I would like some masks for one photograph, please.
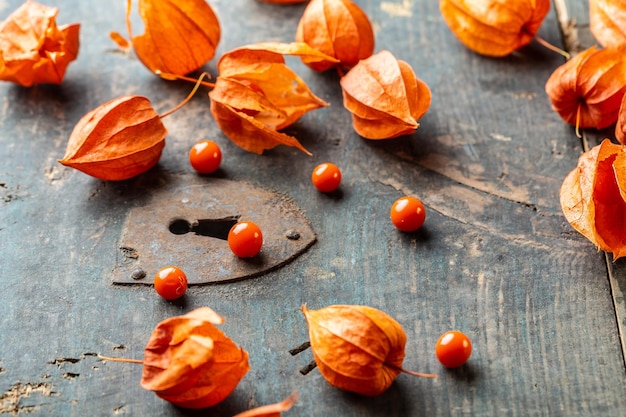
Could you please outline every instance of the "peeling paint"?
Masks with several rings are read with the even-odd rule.
[[[16,383],[9,390],[2,394],[0,394],[0,414],[10,414],[13,416],[17,416],[21,413],[32,413],[36,407],[34,406],[24,406],[20,403],[22,399],[30,397],[35,394],[46,397],[54,396],[59,394],[54,393],[52,384],[48,383],[28,383],[24,384],[20,383]]]
[[[498,133],[493,133],[489,135],[494,139],[499,141],[508,142],[512,141],[512,138],[508,136],[503,135]]]
[[[412,0],[404,0],[400,3],[394,2],[382,2],[380,6],[381,10],[385,12],[391,16],[398,17],[412,17]]]

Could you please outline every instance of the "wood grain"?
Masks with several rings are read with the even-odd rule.
[[[624,296],[626,293],[626,272],[625,265],[623,260],[613,261],[610,255],[606,254],[606,261],[608,274],[616,315],[616,319],[624,357],[626,361],[626,299]],[[569,25],[575,32],[576,39],[580,39],[579,44],[579,49],[585,49],[595,45],[600,47],[590,30],[589,3],[570,0],[564,4],[568,11],[572,24]],[[582,144],[585,151],[594,146],[599,145],[603,139],[608,138],[617,143],[613,126],[602,131],[591,130],[583,132],[583,137]]]
[[[241,151],[220,132],[210,116],[206,90],[165,122],[170,134],[159,166],[139,178],[119,183],[101,182],[59,165],[71,128],[86,111],[121,94],[146,94],[158,110],[169,108],[186,96],[191,85],[155,79],[134,57],[118,53],[107,35],[111,29],[124,33],[124,2],[57,1],[60,23],[81,22],[81,52],[62,85],[26,88],[0,84],[0,317],[0,410],[4,413],[28,412],[32,415],[67,415],[231,416],[251,407],[276,402],[297,390],[301,399],[285,416],[494,416],[598,415],[619,416],[626,414],[624,363],[615,313],[616,281],[623,282],[624,264],[612,264],[610,282],[604,256],[570,227],[560,213],[558,191],[563,178],[576,165],[581,143],[552,110],[543,89],[546,80],[563,59],[535,43],[504,59],[483,58],[464,48],[448,30],[434,1],[357,1],[375,26],[377,46],[408,62],[432,90],[434,99],[416,134],[389,141],[367,141],[355,135],[343,103],[336,73],[315,74],[294,58],[287,62],[330,107],[310,113],[286,132],[297,136],[313,157],[283,146],[260,156]],[[109,280],[125,218],[131,208],[146,202],[152,193],[185,176],[197,180],[186,159],[191,144],[206,137],[218,141],[223,151],[223,177],[289,196],[309,219],[319,241],[292,263],[253,280],[191,288],[182,302],[164,302],[147,286],[113,286]],[[173,407],[140,387],[141,366],[100,361],[95,354],[139,359],[153,327],[160,321],[206,304],[227,318],[221,329],[250,353],[251,370],[231,396],[210,411],[192,412]],[[401,375],[386,393],[369,399],[334,389],[315,370],[303,377],[298,371],[313,358],[308,350],[292,357],[288,351],[307,340],[307,328],[299,308],[304,302],[313,309],[336,303],[363,304],[384,310],[404,325],[408,336],[406,369],[440,374],[436,381]],[[273,40],[291,41],[304,6],[278,6],[251,0],[211,0],[224,29],[218,55],[244,43]],[[440,334],[453,328],[467,332],[475,346],[467,366],[449,371],[438,365],[433,348]],[[425,228],[414,234],[399,233],[387,217],[392,202],[406,193],[423,198],[428,212]],[[339,194],[318,194],[309,183],[313,166],[331,160],[344,170]],[[559,22],[553,11],[539,33],[550,43],[560,44]],[[0,3],[2,19],[22,2],[9,0]],[[215,74],[215,60],[204,68]]]

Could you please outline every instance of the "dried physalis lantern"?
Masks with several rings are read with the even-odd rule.
[[[219,76],[216,80],[213,90],[209,94],[211,101],[211,111],[217,124],[228,138],[240,147],[248,151],[259,154],[278,145],[293,146],[308,154],[308,152],[296,138],[278,131],[291,125],[307,112],[329,105],[313,94],[301,78],[286,65],[283,55],[292,55],[304,57],[310,60],[333,60],[333,58],[323,54],[303,43],[259,43],[238,48],[223,55],[218,63]]]
[[[590,18],[590,29],[595,38],[601,45],[607,48],[618,48],[626,46],[626,2],[623,0],[589,0]]]
[[[445,21],[452,32],[466,47],[480,54],[497,57],[508,55],[514,51],[530,43],[538,31],[550,8],[550,0],[440,0],[440,11]]]
[[[138,7],[145,29],[145,33],[137,36],[132,36],[131,19],[132,0],[128,0],[126,18],[128,31],[135,52],[142,63],[153,72],[159,71],[179,75],[184,75],[198,69],[213,57],[220,39],[221,33],[220,25],[217,17],[210,5],[204,0],[139,0]],[[124,47],[124,42],[118,33],[111,33],[114,41]]]
[[[593,128],[602,129],[613,125],[616,121],[621,102],[626,90],[626,57],[623,51],[612,49],[604,49],[600,50],[595,47],[591,47],[570,59],[555,70],[547,81],[545,88],[554,109],[566,123],[582,128]]]
[[[344,107],[352,113],[353,127],[358,134],[367,139],[388,139],[412,133],[419,127],[418,121],[429,109],[431,101],[431,92],[427,85],[417,77],[410,65],[402,60],[397,60],[389,51],[382,51],[366,59],[361,61],[344,76],[340,82],[343,91]]]
[[[323,71],[340,65],[345,68],[350,68],[357,64],[359,60],[365,59],[373,54],[375,41],[373,29],[368,17],[359,6],[350,0],[312,0],[307,6],[299,22],[295,39],[300,42],[304,42],[325,54],[335,58],[340,62],[324,61],[310,61],[306,57],[302,58],[303,62],[313,69],[319,71]]]
[[[158,324],[145,348],[143,366],[142,387],[155,392],[159,397],[181,407],[195,409],[210,407],[224,400],[235,388],[239,382],[249,370],[247,351],[238,346],[214,325],[224,323],[224,319],[208,307],[202,307],[182,316],[167,319]]]
[[[0,25],[0,80],[12,82],[28,87],[36,84],[47,83],[60,84],[63,80],[68,64],[76,59],[79,49],[79,24],[73,24],[57,26],[55,21],[58,11],[56,7],[48,7],[29,0],[17,9],[4,21]]]
[[[579,232],[600,249],[612,253],[615,260],[626,255],[626,146],[613,144],[606,138],[601,144],[584,153],[579,159],[577,167],[567,175],[561,187],[560,194],[561,207],[566,218],[573,228]]]
[[[405,355],[406,334],[400,324],[384,312],[367,306],[347,305],[335,305],[316,310],[308,310],[305,305],[301,308],[309,327],[310,343],[316,364],[324,378],[333,386],[346,390],[369,396],[379,395],[388,389],[398,375],[402,372],[417,376],[434,377],[436,375],[416,373],[404,370],[402,366]]]
[[[165,142],[167,130],[160,119],[174,112],[188,102],[197,89],[199,82],[186,99],[178,105],[164,113],[158,114],[146,97],[132,95],[120,97],[109,101],[84,115],[75,126],[68,141],[65,155],[59,162],[64,165],[74,168],[98,179],[116,181],[129,179],[149,170],[159,161]]]

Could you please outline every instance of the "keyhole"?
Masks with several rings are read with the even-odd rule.
[[[176,235],[181,235],[192,232],[197,235],[210,237],[227,240],[228,234],[231,228],[237,223],[240,216],[236,215],[218,219],[199,219],[191,223],[185,219],[179,218],[172,219],[169,224],[169,231]]]

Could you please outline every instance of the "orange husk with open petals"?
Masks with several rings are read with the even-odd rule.
[[[361,61],[341,79],[340,83],[342,88],[345,108],[352,113],[353,127],[358,134],[367,139],[388,139],[412,133],[419,127],[418,120],[427,112],[431,103],[431,92],[427,85],[417,77],[409,64],[401,60],[397,60],[389,51],[382,51],[366,59]]]
[[[625,94],[621,104],[616,125],[615,135],[617,140],[623,145],[626,145],[626,94]]]
[[[312,110],[327,106],[327,103],[313,94],[300,77],[287,66],[283,55],[305,56],[311,59],[323,60],[334,59],[317,51],[303,43],[259,43],[238,48],[223,55],[218,63],[219,76],[216,80],[213,90],[209,94],[211,101],[211,111],[218,125],[227,137],[240,147],[248,151],[259,154],[278,145],[293,146],[308,154],[308,152],[297,139],[278,131],[291,125],[306,113]]]
[[[79,24],[73,24],[57,26],[55,19],[58,13],[58,8],[45,6],[30,0],[24,3],[0,24],[0,80],[12,82],[28,87],[37,84],[47,83],[60,84],[63,80],[69,63],[76,59],[79,49]]]
[[[466,47],[482,55],[497,57],[508,55],[513,52],[530,43],[535,36],[550,9],[550,0],[440,0],[440,11],[445,21],[452,32]]]
[[[146,97],[138,96],[124,96],[108,101],[89,112],[79,120],[69,138],[65,155],[59,162],[64,165],[74,168],[94,177],[104,180],[125,180],[140,174],[153,167],[158,161],[164,148],[167,131],[160,118]]]
[[[573,228],[579,232],[600,249],[613,254],[613,258],[617,259],[626,255],[626,146],[613,144],[606,138],[601,144],[584,153],[579,159],[577,167],[568,174],[561,187],[560,194],[561,207],[566,218]]]
[[[141,384],[143,388],[153,391],[160,397],[181,407],[195,409],[210,407],[224,400],[234,389],[249,369],[247,352],[238,346],[214,325],[222,324],[224,319],[208,307],[202,307],[182,316],[173,317],[160,322],[153,332],[145,348],[143,373]]]
[[[566,123],[582,128],[593,128],[602,129],[613,125],[616,121],[622,99],[626,90],[626,56],[624,51],[613,49],[599,49],[591,47],[572,58],[556,69],[549,78],[545,87],[553,108]]]
[[[626,2],[623,0],[589,0],[590,20],[590,30],[598,42],[603,46],[607,48],[618,48],[626,46]]]
[[[284,400],[278,403],[262,406],[240,413],[232,417],[280,417],[283,411],[287,411],[292,408],[297,401],[298,400],[298,396],[297,392],[293,392],[291,395]]]
[[[221,33],[220,25],[217,17],[210,5],[204,0],[187,0],[183,1],[169,0],[139,0],[138,7],[145,29],[145,33],[137,36],[132,35],[130,16],[132,0],[128,0],[127,15],[127,26],[135,52],[142,63],[153,72],[159,71],[179,75],[184,75],[198,69],[213,57],[220,39]]]
[[[316,364],[322,375],[330,384],[338,388],[368,396],[376,396],[386,391],[398,375],[403,372],[418,376],[433,377],[436,375],[415,373],[404,370],[402,366],[405,355],[406,335],[400,324],[386,313],[371,307],[354,305],[335,305],[316,310],[308,310],[305,304],[301,308],[309,327],[310,342]]]
[[[373,54],[375,42],[374,33],[369,18],[357,4],[350,0],[312,0],[307,6],[298,24],[296,35],[297,41],[306,43],[325,54],[338,59],[339,63],[331,61],[312,61],[303,56],[302,61],[315,71],[323,71],[340,65],[345,68],[350,68],[357,64],[359,60],[365,59]]]

